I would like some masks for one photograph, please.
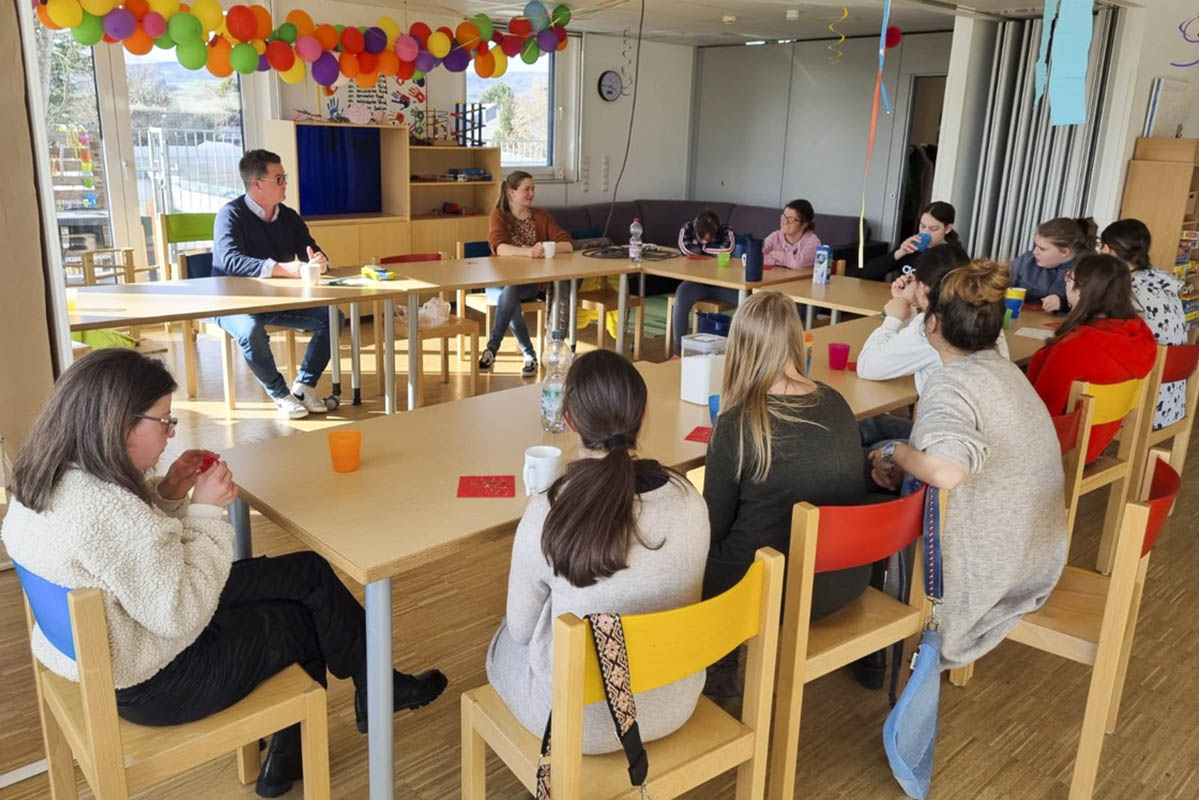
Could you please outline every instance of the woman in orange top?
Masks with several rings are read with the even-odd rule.
[[[1073,382],[1077,380],[1103,384],[1112,384],[1146,377],[1154,364],[1157,344],[1152,331],[1137,313],[1133,298],[1131,278],[1127,266],[1116,256],[1091,254],[1083,257],[1064,275],[1066,295],[1071,310],[1056,334],[1033,356],[1026,374],[1052,415],[1064,415]],[[1121,425],[1121,421],[1093,426],[1086,461],[1092,462],[1113,439]]]
[[[572,252],[571,238],[546,211],[532,207],[535,191],[533,178],[529,173],[518,170],[509,174],[503,183],[498,201],[490,216],[488,242],[495,256],[522,256],[532,258],[545,258],[544,242],[556,242],[556,253]],[[535,298],[539,291],[538,283],[487,289],[489,301],[496,301],[494,325],[486,348],[480,357],[479,368],[485,371],[492,367],[506,329],[510,327],[525,355],[521,375],[528,376],[536,374],[538,367],[536,355],[521,309],[521,303]]]

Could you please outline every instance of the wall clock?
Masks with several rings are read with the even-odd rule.
[[[619,98],[623,92],[623,82],[620,74],[617,71],[607,70],[600,75],[598,83],[598,90],[599,94],[603,100],[611,102]]]

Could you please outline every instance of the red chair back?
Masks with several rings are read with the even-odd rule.
[[[1145,503],[1150,507],[1142,551],[1142,557],[1150,553],[1155,545],[1159,534],[1179,493],[1181,484],[1180,476],[1165,458],[1158,457]]]
[[[380,259],[380,265],[402,263],[433,261],[438,261],[442,259],[442,254],[439,252],[435,253],[415,253],[391,256]]]
[[[1199,345],[1172,345],[1167,347],[1166,357],[1161,380],[1164,384],[1188,379],[1194,375],[1199,364]]]
[[[1078,447],[1078,439],[1082,428],[1083,404],[1077,404],[1074,410],[1066,414],[1052,418],[1059,442],[1060,452],[1064,454]]]
[[[927,486],[922,486],[919,490],[901,498],[879,504],[852,506],[820,506],[815,565],[815,573],[845,569],[879,561],[905,548],[921,535]]]

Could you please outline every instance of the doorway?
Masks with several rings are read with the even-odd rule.
[[[914,76],[911,108],[908,118],[908,131],[903,180],[901,185],[899,241],[917,230],[920,210],[933,200],[931,194],[935,169],[946,82],[946,75]]]

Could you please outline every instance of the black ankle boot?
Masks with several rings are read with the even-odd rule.
[[[885,659],[885,651],[880,650],[854,662],[851,666],[854,675],[859,684],[865,688],[873,690],[879,690],[884,686],[886,666]]]
[[[448,684],[447,678],[438,670],[430,670],[415,676],[397,671],[393,671],[393,711],[397,711],[420,708],[432,702],[442,693]],[[360,733],[366,733],[368,729],[367,710],[367,696],[365,686],[355,690],[355,709],[357,729]]]
[[[260,797],[271,798],[277,797],[289,791],[295,781],[302,778],[302,753],[300,724],[295,724],[276,733],[272,739],[256,784],[256,792]]]

